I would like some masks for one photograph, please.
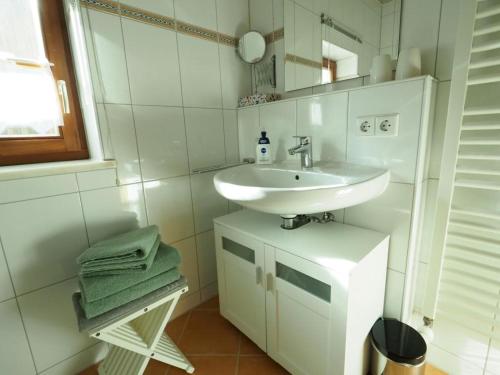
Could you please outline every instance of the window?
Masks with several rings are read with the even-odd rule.
[[[79,102],[76,80],[63,7],[63,0],[9,0],[0,13],[0,31],[4,37],[0,39],[0,165],[8,165],[70,160],[85,159],[89,158],[82,115]]]
[[[323,58],[322,69],[322,83],[328,83],[335,82],[337,79],[337,68],[336,61],[328,59],[329,58]]]

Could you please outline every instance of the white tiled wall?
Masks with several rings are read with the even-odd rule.
[[[103,357],[108,347],[78,333],[71,300],[72,291],[78,290],[76,257],[92,243],[139,226],[154,224],[159,226],[163,240],[177,247],[182,255],[182,271],[188,279],[190,292],[180,302],[176,315],[217,293],[212,218],[229,212],[228,202],[215,193],[212,181],[213,173],[190,175],[193,169],[239,160],[237,106],[238,97],[249,93],[251,84],[250,67],[239,59],[233,47],[98,11],[82,8],[101,134],[106,157],[117,159],[118,169],[91,171],[0,182],[0,330],[2,337],[0,356],[0,374],[31,375],[35,374],[66,375],[77,373]],[[233,36],[238,36],[249,30],[249,0],[147,0],[122,0],[124,4],[141,8]]]
[[[2,372],[8,374],[13,374],[26,375],[35,374],[35,370],[34,363],[31,359],[31,354],[29,344],[27,340],[17,302],[14,298],[10,300],[0,303],[0,326],[2,334],[2,340],[4,343],[0,352],[0,360]]]
[[[415,183],[415,177],[419,136],[420,132],[422,97],[419,93],[423,90],[423,79],[410,82],[396,83],[390,85],[353,91],[349,98],[349,128],[347,160],[356,163],[391,169],[391,181],[403,183]],[[399,128],[397,137],[363,137],[355,136],[357,129],[357,118],[361,116],[390,114],[392,113],[399,114]]]
[[[391,234],[388,268],[387,295],[385,309],[386,316],[400,318],[402,309],[407,269],[408,254],[411,249],[412,227],[417,226],[419,221],[415,214],[417,154],[422,126],[423,94],[426,81],[422,78],[398,83],[330,93],[266,104],[238,110],[240,157],[255,157],[255,146],[261,130],[266,130],[270,139],[273,159],[278,162],[288,159],[287,149],[295,144],[294,134],[312,136],[313,160],[318,161],[345,161],[389,169],[391,173],[391,182],[384,194],[374,200],[335,213],[338,221]],[[397,137],[363,137],[356,135],[357,121],[358,116],[392,114],[399,113],[400,125]]]
[[[16,295],[20,295],[35,289],[46,286],[75,275],[78,269],[74,260],[88,245],[85,224],[83,219],[81,203],[77,193],[49,197],[6,204],[0,206],[0,234]]]
[[[314,141],[313,154],[313,159],[320,160],[345,160],[346,156],[347,146],[345,141],[347,129],[344,125],[347,123],[347,111],[348,93],[343,93],[335,95],[319,96],[297,100],[297,135],[311,135]]]

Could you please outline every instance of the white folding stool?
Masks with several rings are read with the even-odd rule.
[[[99,375],[142,375],[148,363],[151,358],[182,369],[189,373],[193,373],[195,369],[170,338],[164,331],[181,295],[189,290],[184,277],[139,299],[91,319],[86,319],[79,302],[81,293],[74,293],[73,301],[80,331],[86,331],[90,336],[111,344],[110,352],[98,367]]]

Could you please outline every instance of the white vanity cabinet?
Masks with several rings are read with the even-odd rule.
[[[368,334],[373,324],[383,311],[388,245],[388,235],[339,223],[317,224],[312,223],[291,231],[280,229],[280,217],[247,210],[243,210],[215,219],[215,233],[219,294],[221,314],[292,374],[325,375],[365,375],[368,368]]]

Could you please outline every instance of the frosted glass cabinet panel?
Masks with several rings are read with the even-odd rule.
[[[330,297],[331,290],[330,285],[322,282],[297,270],[291,268],[286,265],[279,262],[275,262],[276,270],[276,277],[289,283],[301,289],[322,299],[327,302],[330,302],[331,296]]]

